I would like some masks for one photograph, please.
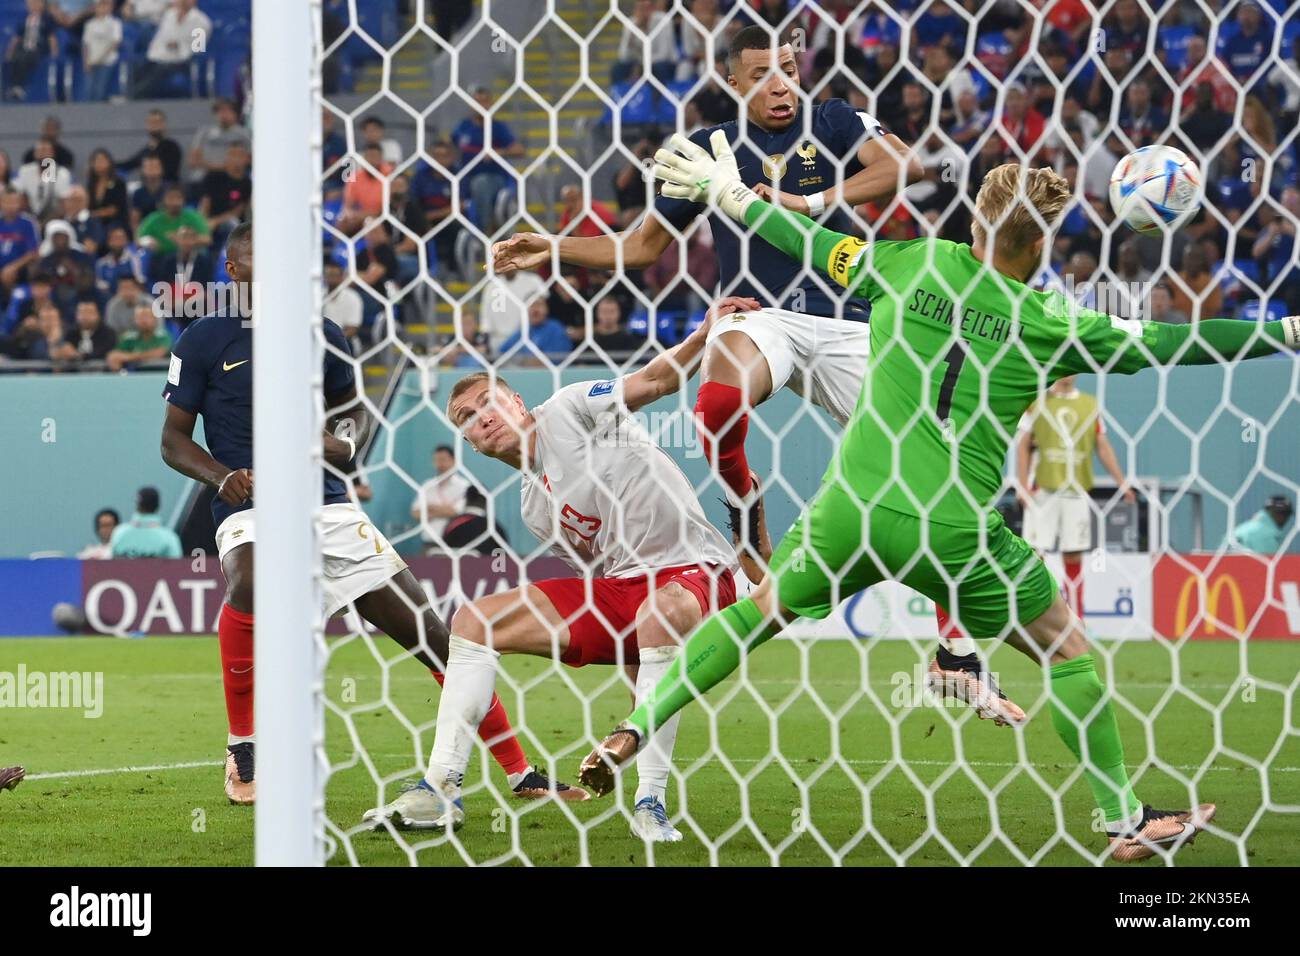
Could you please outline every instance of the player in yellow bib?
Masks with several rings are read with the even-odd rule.
[[[1023,537],[1040,553],[1059,547],[1064,567],[1067,602],[1080,618],[1084,617],[1083,592],[1083,554],[1092,547],[1092,510],[1090,493],[1094,486],[1092,463],[1094,452],[1115,482],[1123,499],[1131,505],[1137,498],[1127,482],[1106,432],[1096,397],[1078,389],[1076,376],[1070,375],[1057,380],[1027,414],[1028,422],[1017,445],[1017,494],[1024,511]],[[1029,477],[1034,447],[1038,453],[1031,490]]]
[[[1154,364],[1207,364],[1273,354],[1300,348],[1300,317],[1261,323],[1206,319],[1194,327],[1128,321],[1078,307],[1057,293],[1035,292],[1024,283],[1041,268],[1044,244],[1072,195],[1065,179],[1051,170],[1005,165],[988,172],[977,196],[973,246],[935,239],[866,243],[765,203],[740,180],[725,137],[713,137],[713,155],[678,136],[656,155],[656,175],[673,195],[700,195],[788,255],[823,264],[830,278],[872,300],[871,353],[859,401],[818,493],[774,553],[770,574],[752,596],[707,619],[691,636],[674,666],[638,708],[582,762],[581,780],[599,794],[612,790],[616,768],[632,759],[656,727],[739,668],[742,655],[765,642],[796,617],[824,617],[844,598],[888,578],[901,582],[949,608],[973,638],[1002,637],[1035,653],[1050,670],[1049,704],[1054,728],[1076,758],[1105,818],[1114,860],[1130,861],[1175,851],[1190,841],[1215,815],[1212,803],[1186,811],[1158,811],[1139,802],[1128,777],[1115,712],[1101,682],[1081,624],[1070,611],[1041,559],[991,508],[1000,493],[1005,456],[1023,414],[1050,381],[1083,371],[1135,372]]]

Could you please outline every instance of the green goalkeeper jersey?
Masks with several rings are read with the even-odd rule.
[[[820,228],[804,217],[755,201],[745,217],[766,241],[803,260],[811,238],[811,264],[824,267],[833,280],[871,299],[871,354],[859,401],[827,476],[837,475],[864,501],[954,527],[981,526],[1001,490],[1007,450],[1024,412],[1047,384],[1067,374],[1100,371],[1134,372],[1155,363],[1199,364],[1268,353],[1287,348],[1281,322],[1257,324],[1225,320],[1204,321],[1193,327],[1124,320],[1076,306],[1059,293],[1035,291],[976,259],[970,246],[939,239],[867,242]]]

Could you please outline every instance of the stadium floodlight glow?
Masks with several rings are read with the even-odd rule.
[[[257,0],[253,9],[253,65],[258,84],[253,136],[259,195],[254,225],[254,414],[257,533],[255,573],[255,657],[258,677],[255,708],[258,755],[255,858],[258,865],[295,866],[319,864],[323,859],[315,747],[320,737],[320,705],[313,688],[318,684],[318,564],[313,517],[321,483],[321,439],[319,314],[319,230],[315,228],[320,183],[309,171],[319,168],[319,109],[314,105],[320,66],[314,50],[320,15],[318,0]]]

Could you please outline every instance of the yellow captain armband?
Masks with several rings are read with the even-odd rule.
[[[849,283],[850,273],[859,261],[868,244],[866,241],[853,237],[845,237],[832,248],[827,260],[826,271],[830,277],[838,283],[846,287]]]

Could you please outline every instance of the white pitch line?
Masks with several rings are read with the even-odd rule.
[[[26,780],[58,779],[132,773],[213,767],[221,767],[224,761],[194,761],[180,763],[122,767],[60,772],[52,772],[27,775]]]
[[[193,761],[189,762],[32,774],[25,777],[29,781],[201,768],[222,767],[222,761]],[[1017,762],[966,761],[963,765],[976,768],[1007,769],[1025,766]],[[952,765],[953,761],[929,760],[901,760],[897,762],[916,767],[946,767]],[[852,766],[882,766],[894,762],[881,759],[848,759],[841,761]],[[1253,767],[1230,767],[1210,766],[1208,772],[1231,772],[1258,771]],[[1300,766],[1275,766],[1266,768],[1267,772],[1293,773],[1300,772]],[[1040,770],[1059,769],[1060,763],[1032,763],[1027,766]],[[408,753],[378,752],[370,755],[378,758],[410,757]],[[698,761],[701,756],[679,756],[676,761],[680,767]],[[1194,765],[1173,765],[1173,769],[1184,772],[1196,772],[1202,768]],[[761,761],[757,758],[731,758],[733,764],[756,764]],[[1151,765],[1149,771],[1161,769]],[[794,764],[798,768],[800,761],[795,759]]]

